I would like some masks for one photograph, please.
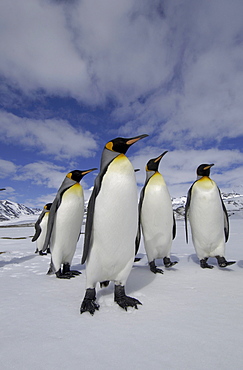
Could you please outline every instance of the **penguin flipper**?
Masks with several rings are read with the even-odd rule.
[[[54,223],[55,217],[56,212],[60,204],[59,199],[56,197],[52,204],[51,208],[50,209],[48,221],[47,226],[47,230],[44,244],[42,250],[44,252],[46,251],[50,242],[50,240]]]
[[[173,213],[173,221],[172,236],[173,241],[174,240],[176,235],[176,224],[174,212]]]
[[[96,177],[93,190],[89,200],[87,212],[87,215],[85,227],[85,233],[84,242],[83,253],[81,261],[81,264],[84,264],[86,260],[89,253],[90,248],[90,244],[92,232],[93,220],[94,210],[95,206],[96,198],[100,190],[103,177],[103,176],[107,169],[108,165],[107,165],[102,173],[101,173]]]
[[[67,177],[66,177],[60,187],[52,204],[49,212],[49,216],[47,225],[47,229],[45,241],[43,246],[42,251],[46,251],[50,242],[50,240],[54,223],[55,217],[55,215],[61,203],[62,197],[65,191],[75,184],[77,182],[73,180]]]
[[[141,238],[141,212],[144,196],[145,188],[148,182],[147,180],[144,186],[141,190],[140,195],[138,209],[138,227],[137,234],[135,242],[135,256],[138,252]]]
[[[41,233],[41,229],[42,230],[40,226],[40,223],[37,224],[36,222],[35,227],[35,233],[31,241],[33,242],[37,240],[39,237]]]
[[[42,210],[41,214],[40,214],[38,219],[35,224],[35,234],[32,239],[31,241],[33,242],[37,240],[40,235],[42,230],[40,226],[40,224],[45,214],[44,210],[43,212]]]
[[[187,195],[187,199],[185,207],[185,227],[186,239],[187,244],[188,242],[188,234],[187,221],[188,215],[191,199],[192,188],[194,184],[194,182],[188,191]]]
[[[225,242],[227,242],[229,237],[229,223],[228,214],[224,203],[220,192],[219,187],[218,189],[220,196],[223,210],[224,216],[224,230],[225,238]]]

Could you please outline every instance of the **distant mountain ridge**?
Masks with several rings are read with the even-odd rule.
[[[15,218],[18,218],[23,215],[38,215],[41,211],[40,209],[36,209],[32,208],[26,206],[12,201],[6,200],[0,200],[0,221],[8,221]],[[222,193],[222,197],[228,213],[230,217],[231,216],[243,218],[243,195],[236,193],[233,192],[229,193]],[[185,208],[186,200],[186,196],[182,196],[177,198],[172,198],[172,204],[176,219],[181,220],[179,219],[184,219]]]
[[[229,193],[221,193],[223,201],[227,210],[229,216],[240,217],[238,218],[243,218],[243,195],[233,192]],[[187,198],[186,196],[176,198],[172,198],[172,204],[175,215],[177,219],[181,219],[184,218],[185,210],[185,206]]]
[[[15,218],[19,218],[22,215],[32,215],[40,213],[40,210],[36,209],[33,209],[21,204],[12,201],[6,200],[0,200],[0,221],[8,221]]]

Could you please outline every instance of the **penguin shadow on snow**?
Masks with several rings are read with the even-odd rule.
[[[209,257],[208,259],[208,263],[213,266],[216,267],[218,267],[218,269],[223,270],[230,272],[230,271],[234,271],[234,270],[228,267],[224,267],[224,268],[219,267],[217,261],[215,257]],[[200,264],[200,262],[196,254],[192,254],[188,256],[188,263],[191,259],[195,264],[197,264],[200,269],[201,269]],[[242,266],[240,267],[243,267],[243,262],[242,260]],[[207,270],[209,269],[204,269]]]
[[[74,269],[79,271],[83,273],[84,272],[86,267],[85,268],[85,264],[81,265],[82,264],[77,264],[70,266]]]
[[[5,266],[8,265],[15,264],[19,264],[27,261],[32,259],[36,257],[36,255],[32,255],[28,256],[17,258],[16,257],[12,259],[9,261],[0,261],[0,268]]]
[[[151,284],[155,280],[156,276],[161,274],[155,274],[150,271],[146,255],[142,254],[138,254],[139,261],[134,263],[131,271],[127,280],[126,287],[126,293],[129,295],[139,291],[146,286]],[[104,288],[100,288],[97,292],[97,301],[102,297],[114,294],[114,282],[110,282],[108,286]],[[177,270],[172,268],[168,268],[165,270]]]
[[[243,260],[239,260],[237,263],[237,265],[241,268],[243,268]]]
[[[144,287],[152,283],[156,276],[148,271],[148,273],[146,273],[145,269],[148,269],[148,266],[138,266],[141,268],[137,269],[132,269],[126,283],[125,290],[126,288],[126,294],[130,295],[132,294],[136,294],[133,292],[137,292],[140,290]],[[110,282],[108,286],[104,288],[97,289],[97,300],[98,302],[101,297],[103,297],[114,294],[114,282]]]

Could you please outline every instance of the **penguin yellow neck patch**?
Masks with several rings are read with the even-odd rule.
[[[209,178],[210,177],[204,176],[202,178],[197,181],[202,187],[206,188],[210,188],[214,186],[214,181]]]
[[[117,161],[124,160],[124,158],[128,158],[123,154],[122,153],[120,154],[113,160]]]

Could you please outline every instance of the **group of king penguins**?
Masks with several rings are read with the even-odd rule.
[[[148,136],[144,134],[131,138],[116,138],[106,143],[101,156],[100,170],[95,180],[93,190],[88,203],[82,260],[82,264],[86,263],[86,288],[85,295],[80,308],[80,313],[88,312],[92,315],[100,308],[96,300],[96,286],[99,282],[101,287],[109,286],[110,281],[114,282],[114,301],[125,310],[129,307],[136,307],[142,303],[135,298],[127,296],[125,292],[125,285],[138,251],[142,232],[150,270],[154,273],[164,273],[155,264],[155,259],[162,259],[166,268],[174,266],[178,261],[171,262],[170,255],[172,242],[176,234],[176,225],[170,195],[163,177],[158,170],[160,162],[167,151],[155,158],[148,160],[146,167],[146,180],[140,194],[139,205],[137,197],[137,187],[134,168],[125,154],[131,145]],[[80,234],[84,213],[84,199],[83,190],[80,184],[82,177],[97,169],[93,168],[86,170],[75,170],[67,174],[57,193],[53,203],[46,204],[35,225],[36,232],[32,240],[37,242],[37,253],[44,254],[49,250],[51,254],[51,261],[49,270],[47,274],[53,274],[62,279],[69,279],[81,273],[70,268]],[[228,239],[229,231],[228,216],[216,183],[209,177],[212,164],[201,164],[197,170],[197,179],[189,189],[185,211],[186,239],[188,243],[187,219],[190,223],[193,243],[202,268],[213,268],[207,263],[208,257],[216,257],[220,268],[236,263],[225,259],[225,243]]]

